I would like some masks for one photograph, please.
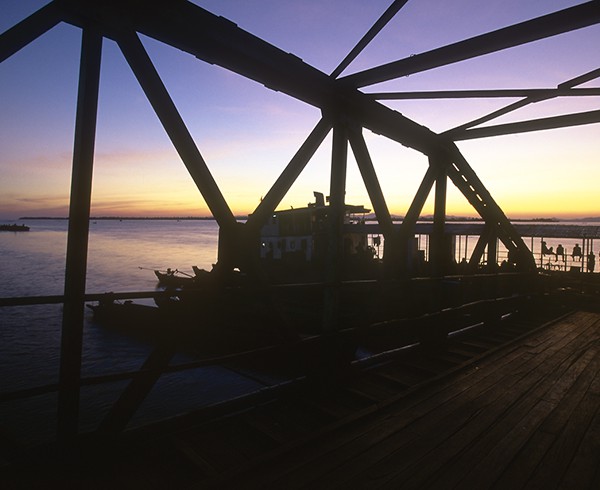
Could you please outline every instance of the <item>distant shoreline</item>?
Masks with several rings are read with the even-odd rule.
[[[135,220],[137,221],[144,220],[197,221],[216,221],[214,217],[196,217],[192,216],[182,217],[146,217],[114,216],[89,217],[89,221],[116,220],[122,221],[129,220]],[[509,222],[527,222],[556,223],[568,221],[595,222],[600,222],[600,217],[570,218],[541,218],[517,218],[513,219],[509,218]],[[35,220],[68,220],[68,217],[30,216],[24,216],[12,221]],[[477,217],[446,216],[446,222],[459,221],[464,221],[483,222],[483,218]],[[433,221],[433,217],[429,216],[419,217],[419,221]],[[392,221],[403,221],[403,217],[399,216],[392,216]],[[247,220],[249,216],[235,216],[235,220]],[[377,221],[375,217],[368,216],[365,221]]]
[[[213,221],[216,219],[213,217],[131,217],[109,216],[101,216],[99,217],[90,217],[89,219],[90,221],[113,220],[117,220],[121,221],[128,220],[175,220],[179,221],[188,220],[209,220]],[[68,220],[68,217],[48,217],[44,216],[40,217],[32,217],[27,216],[18,218],[18,220]],[[247,219],[247,217],[236,217],[236,219]]]

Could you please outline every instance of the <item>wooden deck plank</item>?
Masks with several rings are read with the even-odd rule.
[[[582,387],[583,393],[579,393],[580,401],[568,417],[562,417],[563,425],[558,436],[536,470],[528,487],[533,489],[548,488],[557,482],[561,481],[571,462],[575,457],[583,439],[588,431],[591,423],[599,408],[599,397],[592,394],[598,389],[588,384]],[[600,385],[598,373],[600,366],[600,344],[596,348],[596,362],[590,366],[590,377],[596,377],[596,387]],[[596,449],[600,451],[600,441],[596,441]]]
[[[564,489],[585,489],[594,490],[600,488],[600,464],[599,460],[600,448],[600,398],[596,395],[592,395],[593,401],[596,406],[596,413],[584,436],[577,453],[571,462],[560,484],[559,488]]]
[[[462,341],[461,344],[470,347],[478,348],[484,351],[488,350],[500,344],[499,342],[495,342],[488,339],[478,338],[475,338]]]
[[[265,415],[263,410],[257,409],[249,412],[243,416],[244,421],[279,444],[283,444],[283,443],[296,435],[292,433],[288,430],[289,424],[284,425],[279,423],[270,416]]]
[[[535,468],[545,464],[546,459],[566,448],[571,452],[570,465],[562,470],[565,474],[565,482],[588,482],[599,475],[589,468],[591,463],[598,463],[598,443],[588,433],[599,434],[600,416],[593,408],[599,395],[592,390],[583,390],[599,360],[590,348],[599,336],[597,324],[600,315],[579,313],[543,332],[538,332],[517,346],[510,347],[432,387],[426,387],[401,400],[374,419],[359,422],[318,442],[283,455],[270,465],[270,473],[243,480],[246,487],[299,488],[373,487],[410,488],[426,483],[445,488],[452,482],[473,481],[489,486],[496,482],[518,483],[509,477],[519,459],[519,452],[530,446],[540,448],[536,454],[527,451],[530,465],[522,465],[515,474],[535,475]],[[578,426],[588,420],[588,429],[579,432],[577,438],[557,442],[561,436],[551,427],[557,427],[559,415],[568,417],[578,410],[585,413],[570,422]],[[568,399],[576,393],[583,397],[580,405]],[[499,468],[491,472],[484,469],[499,463]],[[580,467],[587,469],[583,478],[578,478]],[[474,468],[474,460],[481,463]]]
[[[408,370],[395,363],[388,366],[384,369],[377,370],[378,375],[385,378],[390,381],[398,384],[403,388],[408,388],[420,383],[428,377],[421,372],[416,374],[413,370]]]
[[[441,359],[448,362],[449,366],[455,366],[461,364],[466,361],[470,361],[470,360],[477,355],[474,353],[466,354],[447,348],[442,352],[436,352],[435,354]]]
[[[351,461],[347,461],[337,475],[332,475],[334,480],[351,475],[355,476],[371,462],[376,463],[387,456],[394,450],[406,450],[407,459],[415,456],[420,447],[424,450],[429,450],[428,444],[423,443],[423,435],[429,432],[433,434],[448,427],[444,422],[440,422],[439,427],[432,429],[426,429],[422,427],[430,424],[433,418],[429,415],[441,406],[448,412],[448,417],[456,422],[460,421],[463,416],[468,417],[468,413],[457,409],[461,405],[466,389],[472,385],[467,375],[463,381],[462,386],[454,384],[448,389],[446,398],[436,395],[414,406],[403,418],[396,416],[394,421],[386,420],[381,425],[381,433],[371,430],[363,436],[364,441],[363,452],[357,455]],[[494,373],[503,377],[501,366],[497,366],[488,380],[488,384],[479,380],[477,387],[482,390],[488,389],[498,384],[498,379],[493,377]],[[408,441],[406,445],[398,445],[398,441]],[[374,436],[378,437],[378,441],[370,439]],[[410,431],[403,431],[406,427],[410,427]],[[470,373],[476,373],[478,369],[474,369]],[[353,448],[356,443],[352,443]]]
[[[232,466],[241,466],[247,462],[247,458],[242,452],[229,442],[227,438],[217,430],[213,429],[208,431],[202,431],[194,433],[188,432],[180,434],[179,438],[187,445],[187,450],[192,451],[196,454],[198,458],[206,462],[210,467],[215,468],[218,473],[222,473]]]
[[[496,488],[505,488],[509,485],[513,488],[520,488],[524,486],[536,469],[551,447],[556,451],[555,441],[563,431],[570,433],[580,427],[585,428],[587,424],[582,420],[580,415],[581,409],[579,405],[589,403],[586,398],[594,378],[599,376],[598,371],[600,357],[597,353],[594,361],[590,363],[584,373],[580,376],[570,392],[544,421],[519,452],[515,456],[496,484]],[[596,410],[597,405],[593,405]],[[569,426],[574,426],[573,430]],[[585,437],[585,433],[581,437]]]
[[[190,446],[188,442],[176,437],[171,437],[171,443],[181,455],[197,468],[203,474],[212,477],[218,476],[218,471],[192,447]]]
[[[463,393],[461,398],[456,401],[457,405],[454,413],[442,415],[447,408],[438,409],[427,415],[435,422],[428,427],[424,426],[424,432],[429,438],[422,443],[422,452],[416,451],[400,454],[393,458],[389,457],[375,468],[371,468],[364,476],[365,480],[372,480],[376,474],[382,484],[388,480],[393,487],[394,482],[402,481],[404,486],[413,481],[416,486],[419,481],[428,479],[432,473],[439,471],[472,445],[505,410],[514,392],[521,390],[529,391],[538,380],[547,374],[545,369],[532,370],[532,366],[526,365],[522,367],[509,364],[508,374],[503,371],[503,377],[486,391],[480,393],[478,385],[470,387],[471,395]],[[529,361],[543,366],[542,359],[556,354],[561,355],[562,350],[557,347],[548,351],[545,356],[530,357]],[[472,465],[466,458],[465,467],[458,469],[456,463],[451,466],[459,476]],[[577,342],[579,337],[574,334],[570,337],[569,342]],[[419,464],[424,457],[430,461],[426,464]],[[496,386],[501,386],[508,391],[500,392]],[[519,357],[513,355],[513,362]],[[471,413],[472,419],[466,416]]]
[[[360,376],[362,381],[379,390],[383,393],[388,393],[388,398],[395,396],[400,392],[406,389],[406,386],[383,376],[380,376],[378,372],[372,371],[364,371]]]
[[[462,467],[462,477],[459,481],[459,485],[465,488],[486,488],[495,482],[512,462],[514,455],[518,454],[524,445],[556,407],[573,382],[573,378],[579,376],[590,362],[594,354],[580,357],[579,362],[570,365],[570,369],[559,375],[557,382],[546,386],[551,396],[537,395],[532,392],[524,394],[527,398],[520,405],[513,408],[501,422],[492,429],[486,432],[483,438],[475,443],[469,450],[469,454],[462,455],[461,459],[465,462],[472,457],[472,464],[468,467]],[[546,476],[555,481],[558,473],[556,467],[546,467]],[[445,484],[450,480],[444,473],[439,480]],[[535,397],[537,401],[532,407],[530,400]],[[548,451],[544,457],[548,456]]]
[[[117,456],[107,459],[113,465],[106,470],[118,485],[138,480],[149,486],[158,482],[167,488],[171,472],[180,487],[223,488],[449,488],[532,488],[562,484],[564,488],[586,488],[598,483],[600,412],[599,338],[600,314],[579,312],[544,329],[536,330],[534,321],[523,328],[531,334],[477,358],[478,349],[465,348],[460,337],[452,337],[446,345],[430,344],[408,349],[355,366],[358,372],[334,382],[308,378],[267,396],[260,396],[219,412],[209,412],[160,432],[146,433],[145,437],[132,439]],[[444,355],[446,346],[464,352],[471,364],[456,363],[457,354]],[[507,324],[498,324],[500,331],[508,332]],[[484,329],[478,333],[483,340],[489,332]],[[117,468],[126,468],[127,474],[118,475]]]
[[[299,483],[314,475],[319,478],[319,472],[315,470],[321,466],[321,461],[326,462],[322,471],[327,472],[332,463],[332,459],[343,465],[339,472],[340,476],[334,476],[333,480],[342,480],[356,473],[357,468],[364,466],[367,459],[364,451],[374,447],[384,455],[388,453],[388,449],[383,446],[377,447],[378,443],[394,435],[403,425],[408,424],[415,418],[426,417],[428,412],[438,407],[440,403],[439,396],[436,391],[430,399],[426,397],[413,407],[411,412],[403,418],[396,419],[392,424],[388,420],[382,421],[378,431],[374,430],[366,430],[363,434],[360,430],[355,434],[344,432],[344,436],[350,434],[347,441],[331,443],[327,445],[320,444],[319,448],[314,452],[309,452],[309,459],[300,464],[307,455],[294,456],[290,463],[296,467],[296,471],[283,481],[270,482],[276,486],[291,488],[299,487]],[[464,373],[458,384],[463,386],[450,385],[445,392],[447,399],[441,402],[444,406],[449,407],[449,401],[453,399],[459,399],[465,386],[472,386],[469,378],[477,372],[475,368]],[[487,374],[500,373],[504,363],[511,362],[504,358],[500,358],[497,364],[490,367]],[[489,386],[497,384],[497,379],[490,379]],[[478,385],[482,390],[487,385],[480,381]],[[324,456],[328,459],[320,459]],[[379,459],[383,458],[380,454]],[[400,437],[404,437],[401,433]]]
[[[448,345],[447,348],[449,352],[454,353],[458,355],[463,356],[468,359],[481,354],[486,350],[477,347],[469,346],[463,344],[459,341],[451,340]]]
[[[373,377],[368,378],[361,376],[358,379],[354,380],[350,386],[346,389],[356,394],[368,398],[373,403],[377,403],[386,400],[395,395],[399,391],[390,389],[374,382]]]
[[[469,424],[453,435],[451,439],[444,441],[427,456],[436,462],[424,470],[422,466],[410,476],[400,475],[392,480],[394,481],[403,476],[405,483],[420,482],[430,484],[432,473],[439,472],[433,479],[443,485],[463,485],[462,478],[480,468],[486,468],[485,478],[493,478],[494,473],[504,469],[506,454],[511,454],[525,442],[527,435],[537,427],[558,401],[553,402],[545,399],[549,391],[556,389],[557,384],[567,385],[573,376],[577,376],[590,361],[590,356],[578,364],[574,361],[580,357],[569,349],[556,348],[549,349],[548,356],[540,356],[532,357],[525,367],[525,372],[520,369],[511,371],[520,379],[492,403],[485,404],[475,415]],[[573,349],[585,343],[580,335],[567,344]],[[466,405],[464,410],[473,410]],[[519,426],[517,432],[512,429]]]

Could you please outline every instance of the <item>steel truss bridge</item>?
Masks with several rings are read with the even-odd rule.
[[[429,193],[435,188],[434,222],[431,237],[431,260],[435,274],[443,274],[443,240],[446,210],[447,181],[451,180],[486,223],[470,261],[477,264],[486,250],[500,240],[515,257],[521,270],[533,270],[536,265],[526,245],[456,145],[455,141],[600,122],[600,110],[483,127],[479,126],[529,104],[560,97],[600,95],[600,89],[579,86],[600,76],[600,68],[580,75],[553,87],[542,89],[449,91],[365,94],[361,88],[591,26],[600,22],[600,1],[595,0],[362,71],[343,75],[350,64],[395,15],[400,15],[407,0],[395,0],[331,74],[325,73],[238,27],[234,24],[187,1],[95,0],[54,0],[0,36],[0,62],[5,60],[61,22],[73,25],[82,30],[81,56],[73,158],[65,284],[61,376],[59,394],[59,427],[63,436],[76,433],[88,234],[102,42],[104,37],[116,42],[220,228],[219,263],[226,269],[253,270],[255,258],[254,250],[260,231],[328,134],[333,133],[330,182],[330,258],[326,278],[335,282],[342,266],[340,258],[348,146],[353,152],[386,244],[387,267],[401,275],[408,265],[408,244]],[[147,36],[206,62],[217,65],[321,110],[322,116],[245,224],[238,223],[143,45],[139,35]],[[426,155],[430,164],[400,227],[395,228],[362,132],[364,128]],[[385,106],[380,100],[431,98],[467,98],[471,97],[519,97],[518,101],[440,134]]]

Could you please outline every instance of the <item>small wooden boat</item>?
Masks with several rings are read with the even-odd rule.
[[[29,226],[24,225],[10,224],[1,224],[0,227],[0,231],[14,231],[12,232],[28,231],[30,230]]]
[[[175,269],[175,270],[168,268],[166,271],[154,270],[154,272],[158,279],[160,285],[170,287],[187,287],[192,286],[196,284],[196,277],[189,274],[184,273]]]

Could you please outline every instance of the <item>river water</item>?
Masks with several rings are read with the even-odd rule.
[[[218,228],[213,220],[99,220],[90,223],[87,283],[86,293],[150,291],[158,287],[153,270],[170,268],[192,273],[191,265],[209,270],[216,260]],[[60,305],[0,307],[0,393],[58,382],[62,309]],[[0,232],[0,297],[63,295],[67,232],[67,220],[28,220],[29,232]],[[218,401],[224,397],[235,396],[260,387],[257,382],[221,367],[209,367],[162,376],[131,425],[137,425]],[[91,311],[86,311],[82,373],[83,377],[139,369],[153,348],[114,331],[105,329],[93,322]],[[35,397],[29,400],[0,403],[0,431],[21,442],[32,444],[55,438],[56,394]],[[81,430],[89,430],[95,426],[122,390],[124,382],[82,389],[81,412]],[[186,362],[193,359],[183,354],[178,354],[172,363]]]

